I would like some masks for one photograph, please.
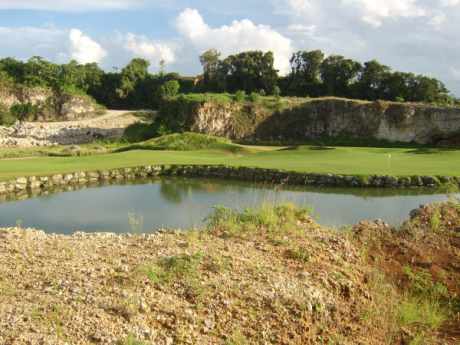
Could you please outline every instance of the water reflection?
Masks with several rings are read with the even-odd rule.
[[[285,202],[292,202],[298,205],[311,207],[318,221],[325,225],[337,227],[358,222],[363,219],[382,219],[395,225],[407,218],[409,212],[421,204],[446,200],[448,196],[431,190],[409,189],[405,190],[371,189],[306,188],[255,184],[231,181],[195,179],[178,179],[140,180],[117,185],[89,186],[77,190],[67,187],[43,194],[32,195],[20,195],[20,200],[7,200],[0,204],[0,226],[13,226],[21,219],[23,226],[31,226],[44,229],[51,232],[70,233],[76,230],[126,232],[136,224],[136,231],[148,232],[162,227],[173,228],[187,228],[199,226],[215,205],[221,205],[234,208],[254,207],[263,203],[275,204]]]

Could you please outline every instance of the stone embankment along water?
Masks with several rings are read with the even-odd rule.
[[[304,173],[245,167],[186,165],[154,165],[137,167],[88,172],[79,172],[41,176],[19,177],[13,180],[0,183],[0,195],[17,194],[30,190],[35,191],[46,190],[61,186],[83,185],[109,181],[133,180],[137,178],[145,178],[159,176],[173,176],[229,179],[276,184],[337,187],[372,188],[411,188],[415,187],[436,188],[444,186],[460,186],[460,177],[438,176],[380,176],[376,175],[368,176],[358,176]]]

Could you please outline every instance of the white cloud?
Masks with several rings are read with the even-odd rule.
[[[443,81],[455,94],[460,95],[460,77],[450,66],[457,66],[460,59],[460,43],[457,38],[460,27],[460,0],[327,0],[272,0],[277,13],[287,20],[285,35],[293,40],[296,46],[302,49],[321,49],[329,54],[340,54],[362,61],[376,59],[398,70],[431,75]]]
[[[452,67],[451,70],[451,74],[452,72],[453,79],[460,81],[460,67]]]
[[[455,6],[460,4],[460,0],[440,0],[442,5],[447,7],[451,6]]]
[[[342,0],[342,4],[353,7],[357,10],[362,12],[362,20],[367,23],[377,27],[382,25],[383,20],[388,19],[393,19],[401,17],[418,17],[427,15],[427,11],[417,4],[417,0],[387,0],[383,1],[369,0]]]
[[[143,36],[136,35],[129,32],[124,38],[124,48],[130,52],[135,56],[144,58],[150,61],[154,66],[158,66],[160,61],[163,60],[167,64],[172,64],[175,60],[175,54],[173,45],[167,43],[155,41]]]
[[[176,18],[176,26],[179,32],[199,53],[207,49],[214,48],[218,50],[225,56],[244,51],[250,50],[273,51],[275,58],[275,68],[279,69],[281,73],[287,73],[289,69],[289,60],[293,51],[291,40],[285,37],[281,34],[270,27],[265,25],[256,25],[251,21],[246,19],[233,22],[229,25],[213,28],[206,24],[199,12],[195,9],[186,9]]]
[[[80,30],[76,29],[71,29],[69,33],[70,47],[70,54],[73,59],[80,63],[90,63],[95,62],[100,63],[108,53],[102,48],[100,44],[95,41],[88,36],[84,35]]]
[[[134,8],[138,7],[144,4],[146,0],[59,0],[0,0],[0,10],[9,10],[13,9],[18,10],[36,10],[59,11],[72,11],[105,10],[120,10]]]
[[[0,56],[6,57],[9,56],[21,59],[27,59],[33,56],[41,56],[53,59],[57,59],[62,52],[67,50],[67,37],[68,33],[64,30],[53,27],[38,27],[24,26],[22,27],[0,27],[0,40],[2,44],[0,47]]]

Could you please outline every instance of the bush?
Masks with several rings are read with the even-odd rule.
[[[166,82],[160,87],[159,92],[160,98],[164,99],[176,97],[178,93],[180,88],[180,83],[176,80],[171,80]]]
[[[249,97],[250,101],[253,102],[258,102],[260,99],[260,94],[259,94],[256,92],[252,92]]]
[[[24,121],[28,119],[33,120],[37,117],[39,110],[37,106],[30,103],[24,103],[22,104],[18,104],[14,105],[10,108],[10,112],[12,116],[20,120],[20,121]]]
[[[263,231],[271,233],[281,233],[292,230],[297,228],[299,222],[303,222],[309,218],[310,210],[303,208],[298,208],[291,204],[285,204],[277,206],[263,205],[259,208],[255,209],[246,209],[241,212],[221,206],[215,207],[213,213],[205,219],[209,229],[212,231],[221,231],[230,236],[235,235],[241,235],[255,231]]]
[[[281,90],[279,86],[275,86],[273,90],[273,95],[277,98],[279,98],[281,95]]]
[[[234,98],[236,102],[241,102],[245,101],[246,97],[246,95],[245,91],[241,90],[240,90],[236,92]]]
[[[10,126],[14,124],[17,119],[10,113],[6,107],[0,104],[0,125],[5,126]]]
[[[123,134],[123,139],[131,143],[144,141],[149,139],[155,136],[158,130],[152,124],[138,123],[134,123],[126,128]]]

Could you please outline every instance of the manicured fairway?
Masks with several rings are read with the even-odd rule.
[[[19,176],[42,175],[79,171],[85,171],[153,164],[220,164],[281,169],[306,172],[328,173],[362,175],[378,174],[399,175],[441,175],[460,176],[460,150],[427,149],[423,148],[368,148],[342,147],[322,148],[305,146],[294,149],[286,149],[260,150],[253,153],[247,153],[233,154],[227,151],[214,150],[196,151],[157,151],[139,150],[117,153],[80,157],[40,157],[4,160],[0,160],[0,179],[3,180]]]

